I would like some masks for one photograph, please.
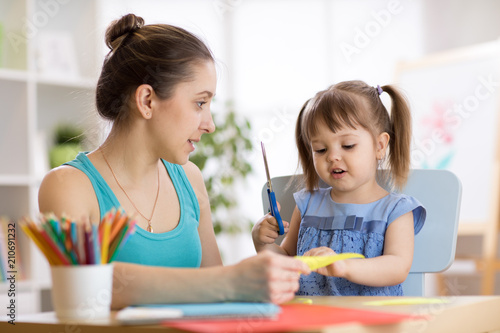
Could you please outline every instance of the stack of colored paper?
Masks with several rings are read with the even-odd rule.
[[[82,265],[103,264],[111,262],[135,230],[136,220],[126,215],[122,209],[116,210],[114,209],[107,213],[98,226],[87,221],[76,222],[64,217],[59,220],[53,215],[45,215],[40,218],[40,223],[36,223],[29,218],[25,218],[19,222],[21,228],[35,243],[48,260],[51,265]]]

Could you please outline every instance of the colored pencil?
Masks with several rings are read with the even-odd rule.
[[[108,220],[106,220],[102,229],[101,253],[101,262],[102,264],[107,263],[109,248],[109,238],[110,234],[111,222]]]
[[[104,264],[113,261],[119,251],[135,231],[136,220],[128,216],[122,208],[116,210],[114,208],[105,214],[99,225],[91,223],[87,218],[77,223],[63,216],[60,221],[52,214],[40,215],[38,224],[27,218],[23,218],[19,223],[22,230],[35,244],[45,256],[50,265],[83,265]]]
[[[90,222],[85,225],[85,237],[86,257],[86,263],[89,264],[95,264],[94,244],[92,229],[90,223]]]
[[[42,245],[45,250],[47,259],[50,262],[48,263],[52,262],[56,265],[62,264],[61,263],[61,261],[54,252],[46,240],[41,234],[39,229],[38,228],[35,223],[31,222],[30,221],[27,225],[29,229],[32,233],[39,241]]]
[[[123,214],[118,220],[117,222],[112,225],[112,229],[110,237],[110,241],[112,244],[114,240],[123,228],[127,221],[128,222],[129,221],[129,217],[127,215]]]
[[[48,252],[46,248],[32,232],[26,224],[22,223],[19,224],[21,228],[26,234],[29,238],[33,240],[33,241],[39,249],[45,256],[49,262],[49,264],[54,265],[55,263],[51,256]]]
[[[69,265],[70,263],[68,259],[61,251],[59,247],[54,241],[54,240],[50,238],[49,234],[47,233],[45,229],[41,229],[43,230],[40,230],[40,234],[45,240],[55,255],[60,261],[63,265]]]
[[[94,244],[94,264],[99,264],[100,262],[100,246],[98,234],[98,226],[97,226],[93,224],[91,225]]]
[[[122,229],[118,237],[111,243],[110,250],[108,256],[108,261],[111,261],[111,259],[114,259],[115,253],[116,253],[119,246],[127,232],[129,225],[125,225]]]

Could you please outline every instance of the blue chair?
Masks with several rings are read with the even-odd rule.
[[[426,170],[415,169],[411,171],[407,184],[402,192],[418,199],[427,210],[427,217],[424,225],[420,232],[415,237],[414,257],[410,272],[403,284],[403,291],[406,296],[424,296],[424,273],[433,273],[445,271],[453,262],[455,255],[462,189],[460,180],[452,172],[445,170]],[[280,214],[284,220],[290,221],[295,205],[292,193],[296,191],[301,176],[283,176],[272,178],[272,183],[277,199],[281,206]],[[269,202],[265,183],[262,190],[262,200],[265,214],[269,211]],[[277,239],[277,243],[281,243],[282,237]],[[326,187],[322,183],[320,187]]]

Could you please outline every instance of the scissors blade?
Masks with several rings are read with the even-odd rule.
[[[267,179],[267,185],[270,190],[271,192],[272,190],[272,185],[269,171],[266,154],[266,153],[263,141],[262,143],[261,141],[261,146],[263,157],[265,168]]]

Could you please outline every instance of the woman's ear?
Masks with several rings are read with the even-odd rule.
[[[152,115],[152,102],[154,94],[154,90],[150,85],[146,84],[142,84],[136,89],[135,96],[135,103],[139,112],[144,119],[151,119]]]
[[[376,148],[376,156],[378,160],[382,160],[385,157],[387,148],[390,140],[390,136],[387,132],[383,132],[377,137]]]

